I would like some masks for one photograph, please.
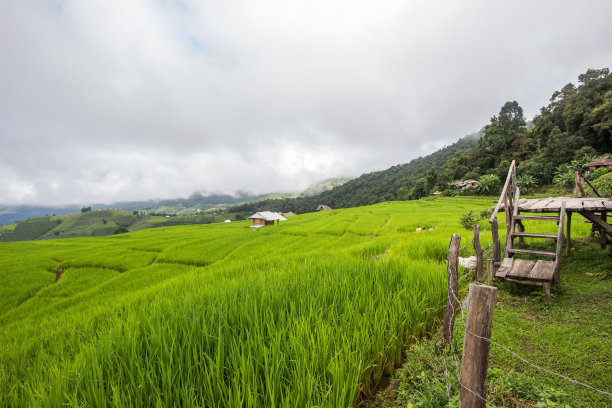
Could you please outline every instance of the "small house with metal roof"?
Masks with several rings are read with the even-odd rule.
[[[286,221],[286,218],[279,214],[279,213],[267,211],[263,211],[255,213],[248,218],[253,220],[253,224],[251,228],[255,229],[265,225],[273,225],[282,221]]]

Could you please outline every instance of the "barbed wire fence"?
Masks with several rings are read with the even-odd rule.
[[[469,293],[462,302],[453,291],[449,290],[447,295],[452,298],[456,303],[460,314],[456,315],[455,309],[452,309],[451,319],[454,321],[456,317],[460,316],[465,336],[469,335],[489,343],[489,345],[497,347],[530,367],[561,379],[578,386],[583,387],[595,393],[612,397],[612,392],[604,390],[574,379],[568,376],[537,364],[525,357],[489,337],[484,337],[472,332],[467,328],[466,323],[467,304]],[[458,391],[462,388],[486,403],[489,407],[498,408],[495,403],[463,384],[461,380],[461,360],[458,355],[453,341],[451,341],[443,347],[443,358],[445,382],[445,386],[448,400],[448,407],[451,408],[452,399],[457,395],[452,395],[453,383],[456,378]],[[491,254],[492,250],[492,245],[488,245],[486,251],[483,251],[483,259],[487,259]],[[473,238],[471,240],[459,248],[459,253],[467,247],[473,244]],[[465,273],[465,267],[463,275],[458,279],[458,283],[472,275],[469,273]],[[450,356],[455,367],[449,367],[448,361]],[[481,233],[486,232],[489,227],[487,226]],[[478,282],[475,284],[483,284]]]

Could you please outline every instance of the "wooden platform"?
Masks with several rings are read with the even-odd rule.
[[[562,200],[566,202],[566,212],[591,212],[612,211],[612,198],[586,198],[564,197],[547,197],[549,198],[533,199],[519,199],[519,211],[524,212],[533,212],[550,213],[559,212]]]
[[[531,199],[525,199],[523,198],[518,201],[518,212],[545,213],[558,213],[561,207],[561,203],[565,201],[565,210],[567,217],[566,251],[569,255],[571,243],[571,222],[573,213],[578,213],[590,222],[594,224],[594,227],[602,231],[601,238],[601,245],[604,249],[607,242],[606,233],[612,237],[612,226],[607,221],[607,212],[612,212],[612,198],[567,197],[547,197],[549,198]],[[547,219],[545,215],[537,216],[518,215],[518,219],[529,218],[536,220],[554,220],[553,216]],[[502,202],[499,208],[505,208]]]

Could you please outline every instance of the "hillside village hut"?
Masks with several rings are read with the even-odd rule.
[[[594,171],[599,168],[601,167],[605,167],[606,169],[611,170],[612,168],[612,157],[608,156],[604,156],[592,162],[588,163],[584,165],[584,169],[590,171]]]
[[[332,210],[332,208],[326,205],[322,205],[321,203],[316,209],[316,211],[328,211]]]
[[[293,212],[280,212],[280,216],[281,215],[285,217],[288,216],[292,216],[297,215]]]
[[[253,224],[251,228],[255,229],[265,225],[274,225],[276,220],[277,223],[281,221],[286,221],[286,218],[279,214],[279,213],[267,211],[261,211],[263,212],[258,212],[249,217],[249,219],[253,219]]]

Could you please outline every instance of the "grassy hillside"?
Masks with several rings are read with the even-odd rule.
[[[144,214],[118,210],[93,210],[85,213],[39,217],[0,227],[0,242],[9,242],[29,240],[38,240],[77,237],[105,236],[130,231],[136,231],[155,227],[198,224],[205,224],[224,221],[226,219],[234,220],[237,214],[198,214],[165,216]]]
[[[469,209],[480,210],[489,206],[491,200],[462,198],[383,203],[375,206],[290,217],[285,223],[252,231],[246,222],[151,229],[114,236],[0,244],[0,392],[0,406],[199,406],[349,406],[400,363],[405,348],[436,326],[445,301],[446,256],[449,236],[461,230],[457,218]],[[427,228],[425,232],[415,232],[417,225]]]

